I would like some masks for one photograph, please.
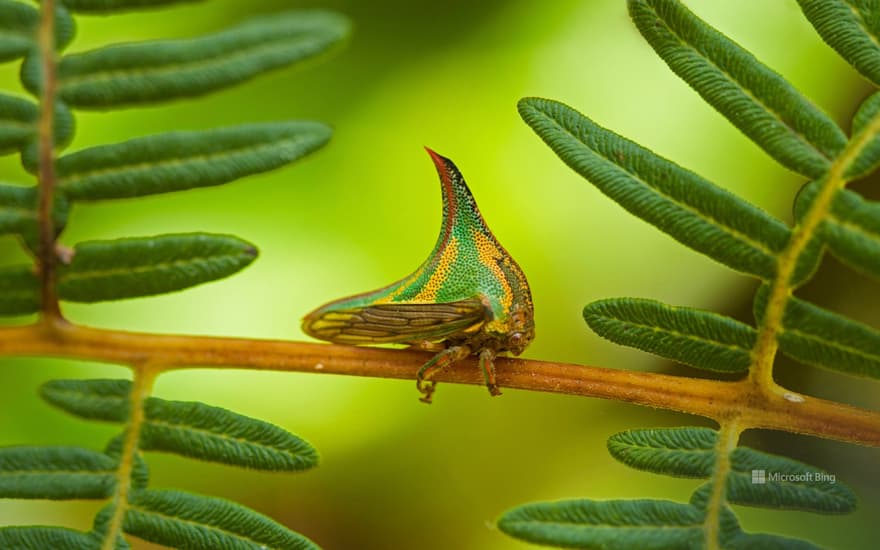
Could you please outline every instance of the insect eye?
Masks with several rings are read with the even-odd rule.
[[[523,340],[523,336],[521,333],[517,332],[513,333],[510,337],[510,344],[514,347],[520,346]]]

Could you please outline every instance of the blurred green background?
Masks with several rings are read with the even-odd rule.
[[[327,7],[349,15],[356,27],[347,47],[320,62],[277,72],[219,94],[157,107],[78,115],[78,134],[70,150],[173,129],[201,129],[254,121],[310,118],[332,123],[336,134],[328,147],[289,168],[220,187],[77,207],[62,241],[193,231],[232,233],[258,244],[262,256],[239,276],[172,295],[88,306],[68,304],[63,309],[72,320],[96,326],[163,332],[301,339],[300,316],[329,299],[383,285],[412,271],[430,251],[439,228],[440,204],[437,177],[423,144],[454,160],[464,174],[491,228],[528,274],[535,300],[537,338],[524,357],[701,376],[696,372],[602,341],[585,327],[580,312],[585,303],[607,296],[640,296],[716,310],[748,321],[754,282],[687,249],[615,205],[569,169],[521,122],[514,105],[522,96],[539,95],[565,101],[602,124],[694,170],[788,221],[800,178],[775,164],[670,72],[631,26],[623,1],[486,1],[408,2],[403,0],[267,1],[215,0],[174,9],[106,18],[82,16],[71,52],[117,41],[194,36],[223,28],[253,13],[297,7]],[[569,498],[661,498],[684,501],[699,483],[634,471],[614,461],[605,450],[606,437],[625,428],[708,424],[702,419],[605,401],[509,390],[492,400],[483,388],[440,385],[433,407],[421,405],[411,382],[262,372],[194,370],[163,375],[155,393],[164,398],[204,401],[279,424],[311,441],[323,454],[320,468],[299,475],[272,475],[150,454],[153,487],[176,487],[237,500],[280,521],[330,549],[504,549],[530,547],[498,533],[493,522],[501,512],[524,502]],[[868,86],[817,37],[792,0],[689,3],[692,9],[787,77],[845,127]],[[830,548],[875,548],[880,497],[876,450],[773,432],[747,432],[745,443],[824,467],[860,492],[859,511],[843,517],[736,508],[746,530],[803,536]],[[53,377],[128,377],[125,368],[81,362],[5,358],[0,361],[0,444],[77,444],[100,449],[115,431],[112,426],[85,423],[52,410],[36,398],[37,385]],[[880,327],[877,286],[829,259],[801,295]],[[776,378],[796,390],[874,408],[880,405],[877,384],[782,362]],[[87,530],[98,504],[0,501],[0,524],[59,524]],[[0,180],[28,182],[15,157],[0,158]],[[20,261],[24,256],[12,238],[0,238],[0,262]],[[2,88],[17,90],[17,65],[0,66]],[[877,181],[855,185],[869,195]]]

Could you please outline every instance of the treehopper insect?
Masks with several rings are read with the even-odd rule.
[[[487,388],[492,396],[500,394],[496,380],[494,360],[499,353],[508,352],[519,355],[534,338],[533,306],[529,286],[521,269],[489,230],[463,177],[452,161],[426,148],[436,167],[441,181],[443,213],[440,235],[430,255],[414,273],[383,288],[336,300],[322,306],[305,316],[302,327],[306,333],[316,338],[340,344],[360,345],[398,343],[438,353],[418,370],[416,383],[423,402],[430,403],[436,384],[431,378],[435,373],[472,354],[476,354]]]

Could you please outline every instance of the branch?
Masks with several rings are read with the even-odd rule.
[[[756,428],[773,429],[880,447],[880,413],[815,398],[796,395],[778,388],[760,393],[749,379],[727,382],[532,360],[498,358],[496,362],[498,381],[502,388],[513,388],[611,399],[707,417],[722,424],[737,418],[741,429]],[[419,367],[432,355],[420,351],[368,348],[284,341],[138,333],[96,329],[59,322],[0,329],[0,355],[52,356],[133,365],[148,363],[159,372],[176,369],[200,367],[309,372],[414,380]],[[436,381],[483,385],[476,358],[469,357],[434,377]]]
[[[116,473],[116,485],[113,512],[108,524],[101,550],[114,550],[123,525],[125,514],[129,506],[128,496],[131,490],[131,479],[136,457],[141,429],[145,419],[144,403],[151,392],[157,371],[148,367],[136,367],[131,393],[131,402],[124,440],[119,460],[119,466]]]
[[[706,513],[703,523],[704,539],[706,548],[713,550],[720,550],[719,542],[722,519],[721,515],[726,503],[726,493],[727,481],[731,471],[731,462],[730,455],[737,446],[741,432],[741,428],[735,419],[720,423],[717,443],[715,449],[715,465],[711,482],[711,491],[706,507]]]
[[[39,275],[41,283],[41,299],[43,315],[57,319],[61,317],[55,284],[55,232],[53,216],[55,177],[54,164],[54,111],[56,92],[56,68],[54,30],[55,14],[54,0],[42,0],[41,15],[38,36],[39,47],[43,74],[40,101],[40,113],[38,125],[39,175],[39,199],[38,210],[39,232]]]
[[[783,313],[794,288],[790,280],[796,269],[800,258],[809,243],[815,236],[822,221],[827,219],[836,192],[844,188],[847,182],[846,172],[865,149],[870,146],[880,131],[880,116],[876,116],[855,138],[850,140],[843,152],[836,158],[808,212],[795,227],[788,245],[779,257],[776,277],[771,283],[767,305],[759,329],[758,337],[752,355],[755,359],[750,369],[750,377],[761,391],[771,391],[778,387],[774,381],[772,371],[778,347],[778,334],[782,326]]]

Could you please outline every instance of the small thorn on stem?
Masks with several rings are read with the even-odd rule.
[[[55,246],[55,250],[56,256],[61,263],[65,265],[70,265],[75,255],[75,249],[56,243]]]

